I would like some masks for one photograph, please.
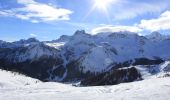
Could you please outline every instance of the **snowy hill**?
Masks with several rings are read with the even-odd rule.
[[[6,88],[13,88],[22,87],[26,86],[33,85],[40,82],[39,80],[35,79],[22,75],[15,72],[6,71],[4,70],[0,70],[0,87],[1,89]],[[2,98],[1,100],[3,100]]]
[[[104,100],[102,99],[109,100],[160,100],[169,100],[170,96],[169,97],[170,89],[170,78],[168,77],[160,78],[156,78],[148,79],[131,83],[126,83],[117,85],[109,86],[79,87],[74,87],[69,84],[63,84],[55,82],[41,82],[35,79],[29,78],[25,76],[20,75],[16,73],[16,74],[13,73],[0,70],[0,100],[38,100],[36,99],[45,100],[74,100]]]
[[[43,81],[78,81],[85,80],[90,77],[97,77],[103,74],[108,73],[112,73],[109,75],[115,75],[116,72],[121,76],[125,76],[121,74],[128,72],[127,70],[123,70],[119,71],[120,68],[124,68],[126,69],[131,66],[149,66],[158,65],[170,60],[170,37],[161,35],[161,34],[156,32],[151,34],[147,36],[140,36],[136,33],[126,31],[101,33],[95,35],[91,35],[87,33],[83,30],[79,31],[76,31],[74,35],[70,36],[65,35],[56,40],[43,42],[39,41],[35,38],[31,38],[26,40],[22,40],[14,42],[10,42],[0,41],[0,68],[5,70],[16,71],[27,75],[31,77],[39,79]],[[120,77],[116,75],[115,79],[119,84]],[[140,77],[129,76],[128,77],[133,77],[133,82]],[[130,78],[127,79],[126,81],[130,82]],[[121,82],[125,82],[123,79],[121,79]],[[139,67],[134,67],[135,70]]]

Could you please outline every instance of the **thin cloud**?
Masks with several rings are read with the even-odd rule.
[[[2,16],[15,17],[23,20],[27,20],[34,23],[43,22],[55,21],[64,20],[70,20],[70,19],[69,15],[73,13],[71,10],[66,9],[62,8],[58,8],[45,4],[36,2],[33,0],[17,0],[17,3],[23,6],[24,7],[17,8],[13,8],[9,10],[4,10],[0,11],[0,16]]]
[[[136,32],[140,32],[143,30],[138,27],[134,26],[112,26],[110,25],[106,26],[108,25],[105,26],[97,27],[93,29],[92,28],[91,34],[95,35],[95,34],[103,32],[114,32],[125,31]]]
[[[37,37],[37,35],[32,33],[31,35],[30,33],[30,36],[35,37]]]
[[[170,11],[165,11],[165,12],[161,14],[158,18],[146,20],[141,20],[141,24],[140,22],[139,26],[140,27],[146,30],[155,31],[162,30],[166,30],[170,29]]]
[[[152,31],[168,30],[170,29],[170,11],[166,11],[164,12],[157,18],[146,20],[141,20],[139,24],[134,24],[136,25],[131,26],[115,25],[117,26],[109,25],[103,25],[99,27],[97,27],[93,29],[92,29],[91,33],[94,34],[100,33],[103,32],[112,32],[127,31],[139,33],[145,31],[143,30]]]

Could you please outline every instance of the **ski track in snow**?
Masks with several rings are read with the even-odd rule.
[[[10,72],[2,71],[0,71],[0,100],[170,100],[170,77],[162,78],[157,78],[147,79],[142,81],[138,81],[130,83],[124,83],[116,85],[108,86],[104,86],[84,87],[73,87],[73,86],[69,84],[65,84],[54,82],[48,82],[44,83],[37,80],[25,76],[19,75],[15,75]]]

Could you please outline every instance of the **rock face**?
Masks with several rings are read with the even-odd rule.
[[[96,35],[91,35],[82,30],[83,31],[76,31],[73,36],[67,36],[65,35],[60,38],[56,40],[45,42],[41,42],[33,38],[26,40],[22,40],[14,42],[10,42],[0,41],[0,68],[3,69],[17,71],[32,77],[37,78],[43,81],[79,81],[83,80],[82,83],[84,85],[96,85],[117,84],[123,82],[130,82],[135,80],[142,79],[140,73],[136,67],[132,68],[128,68],[131,66],[142,65],[157,65],[166,61],[170,60],[170,39],[168,36],[164,36],[158,33],[153,33],[149,36],[145,36],[147,37],[137,35],[137,33],[125,32],[104,33],[100,33]],[[89,80],[97,80],[101,78],[100,82],[98,81],[94,82]],[[161,39],[153,38],[158,35]]]

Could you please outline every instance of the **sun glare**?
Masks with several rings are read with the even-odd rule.
[[[108,10],[109,6],[111,6],[113,4],[117,2],[117,0],[93,0],[93,6],[92,7],[87,14],[83,19],[84,20],[95,10],[97,9],[103,13],[104,13],[104,14],[107,18],[107,19],[109,23],[111,19],[110,18],[109,11]]]
[[[110,3],[112,3],[113,0],[94,0],[95,5],[94,3],[95,7],[96,7],[103,10],[106,10]]]

